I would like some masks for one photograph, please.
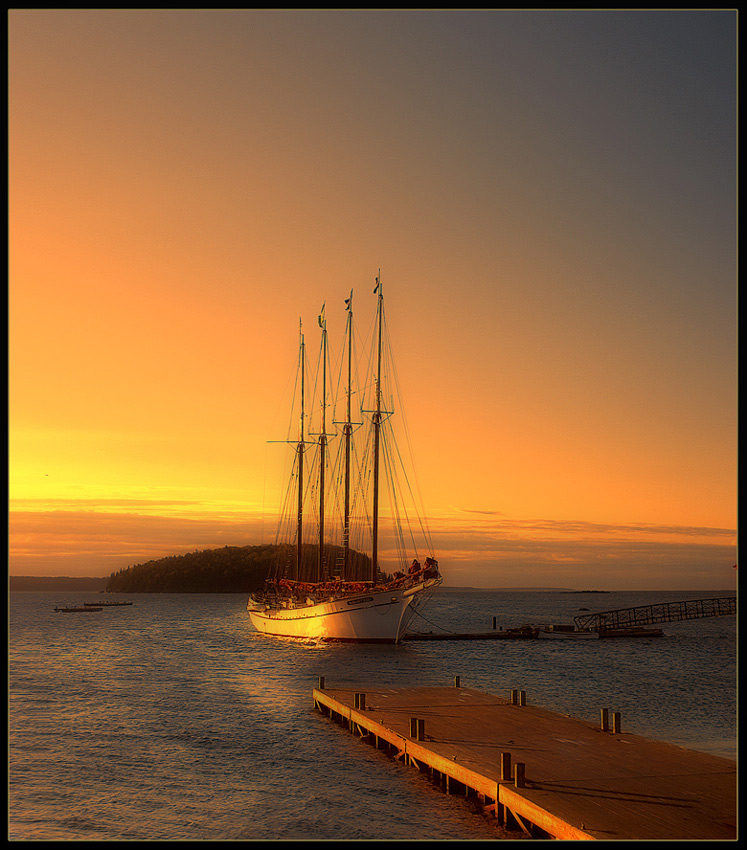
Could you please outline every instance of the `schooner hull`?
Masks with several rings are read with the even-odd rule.
[[[251,621],[258,631],[267,635],[328,641],[396,643],[401,639],[418,605],[418,597],[424,591],[440,584],[440,578],[405,590],[378,591],[347,596],[316,604],[292,608],[264,609],[251,603],[247,606]]]

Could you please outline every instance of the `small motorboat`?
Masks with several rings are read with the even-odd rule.
[[[71,613],[96,612],[103,609],[100,607],[96,607],[88,605],[85,605],[81,607],[70,606],[66,607],[55,607],[54,612]]]
[[[590,629],[578,629],[572,624],[548,624],[540,627],[539,638],[560,639],[595,639],[599,637],[599,633]]]

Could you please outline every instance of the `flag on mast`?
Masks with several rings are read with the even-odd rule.
[[[345,298],[346,310],[351,311],[352,309],[352,304],[353,290],[351,289],[350,297],[346,300]]]
[[[326,301],[322,307],[318,319],[319,326],[324,329],[325,327],[325,309]]]
[[[378,275],[376,278],[376,285],[374,291],[373,290],[374,294],[375,294],[379,288],[380,284],[380,280]]]

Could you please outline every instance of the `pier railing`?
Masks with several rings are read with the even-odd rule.
[[[576,616],[574,621],[578,629],[600,631],[622,629],[675,621],[736,614],[736,597],[713,598],[661,603]]]

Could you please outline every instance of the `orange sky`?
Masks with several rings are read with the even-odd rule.
[[[447,583],[486,586],[593,586],[601,588],[729,588],[736,578],[736,425],[735,12],[335,12],[14,10],[9,13],[10,411],[11,574],[98,575],[163,554],[272,540],[285,448],[269,445],[285,415],[279,407],[295,354],[299,315],[310,330],[324,301],[334,347],[344,328],[344,298],[355,288],[357,317],[364,326],[374,311],[373,280],[380,267],[386,286],[388,317],[424,499]]]

